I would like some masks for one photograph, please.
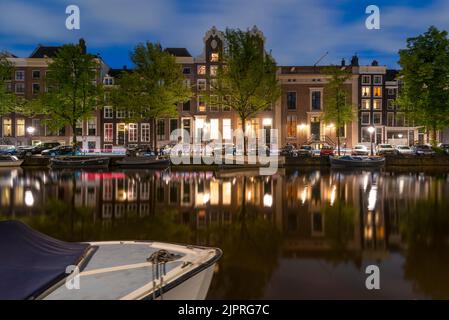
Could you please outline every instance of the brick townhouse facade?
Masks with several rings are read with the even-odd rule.
[[[45,83],[45,77],[50,63],[57,53],[60,47],[56,46],[48,46],[38,45],[29,57],[25,58],[21,58],[11,55],[7,58],[14,66],[14,70],[11,80],[7,83],[8,89],[17,95],[26,99],[33,99],[46,90]],[[53,132],[45,123],[46,118],[42,116],[28,117],[14,112],[2,116],[0,124],[2,144],[29,145],[41,142],[59,142],[62,144],[70,144],[72,134],[71,129],[68,125],[57,132]],[[77,140],[83,149],[95,149],[100,147],[100,131],[98,130],[101,118],[101,110],[97,109],[87,120],[80,121],[77,128]],[[96,82],[100,84],[109,68],[100,57],[97,57],[97,63]],[[79,43],[86,52],[85,42],[82,38]]]
[[[324,66],[279,66],[277,74],[282,90],[282,96],[272,107],[247,120],[247,132],[254,134],[261,129],[278,129],[279,142],[280,146],[290,143],[295,145],[310,144],[319,147],[324,144],[336,145],[336,130],[340,131],[342,145],[349,148],[359,144],[369,144],[371,138],[368,132],[369,127],[374,126],[376,130],[373,136],[375,143],[410,144],[429,141],[423,129],[415,126],[407,120],[407,110],[400,110],[394,103],[401,86],[397,70],[390,70],[374,61],[370,66],[360,66],[358,57],[354,56],[348,65],[343,59],[341,66],[351,70],[352,76],[345,84],[351,96],[355,116],[354,121],[341,128],[336,128],[334,123],[324,123],[321,118],[325,107],[325,88],[329,78],[323,72]],[[178,116],[170,119],[157,119],[154,138],[152,122],[144,120],[138,123],[127,123],[125,112],[115,110],[110,106],[104,106],[95,111],[89,119],[79,123],[77,140],[85,150],[122,150],[128,146],[150,146],[155,138],[158,147],[175,142],[170,140],[170,133],[176,129],[184,129],[190,133],[191,142],[197,141],[203,136],[210,140],[215,140],[220,132],[224,139],[231,139],[233,130],[243,127],[237,113],[225,107],[216,98],[216,103],[212,104],[214,96],[210,88],[210,82],[214,81],[225,44],[224,33],[213,26],[203,37],[203,53],[195,57],[185,48],[168,48],[164,50],[176,57],[176,62],[182,66],[186,84],[192,88],[193,96],[188,102],[178,105]],[[29,58],[19,58],[12,56],[8,58],[16,67],[9,86],[16,94],[31,99],[46,89],[44,79],[48,64],[60,48],[39,45]],[[44,141],[58,141],[64,144],[70,143],[71,132],[69,127],[63,129],[59,132],[51,132],[43,123],[43,117],[28,118],[18,114],[12,113],[1,118],[1,136],[4,144],[29,144]],[[112,69],[98,56],[97,83],[102,82],[106,87],[116,85],[116,80],[125,69]],[[265,40],[264,35],[256,26],[249,31]],[[30,127],[36,129],[32,135],[26,131]],[[82,45],[85,46],[84,40],[80,40]],[[212,99],[205,99],[208,94]]]

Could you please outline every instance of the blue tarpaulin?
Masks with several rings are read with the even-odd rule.
[[[68,266],[77,265],[82,259],[90,246],[87,244],[73,243],[69,243],[54,239],[30,228],[21,222],[13,221],[0,221],[0,300],[7,300],[33,299],[50,287],[67,276],[66,269]]]

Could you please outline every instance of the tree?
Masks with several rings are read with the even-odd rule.
[[[245,137],[244,149],[245,155],[247,150],[246,127],[246,121],[261,111],[265,110],[272,106],[281,95],[281,88],[276,76],[277,68],[276,62],[272,56],[264,51],[264,40],[258,35],[250,31],[245,32],[238,29],[227,29],[225,33],[225,38],[227,49],[223,53],[221,60],[221,67],[218,68],[216,84],[211,86],[214,93],[220,99],[220,103],[236,112],[241,120],[243,133]]]
[[[47,124],[54,130],[58,130],[66,126],[70,126],[72,130],[72,143],[75,147],[77,143],[76,129],[78,121],[87,119],[101,102],[103,99],[103,93],[102,86],[96,83],[97,72],[98,68],[98,59],[93,55],[87,54],[80,45],[69,44],[61,47],[56,56],[49,65],[47,75],[45,80],[47,91],[35,100],[29,102],[28,107],[33,113],[51,117]]]
[[[14,69],[14,65],[7,58],[6,54],[0,52],[0,115],[4,115],[13,112],[20,112],[24,110],[22,110],[24,99],[18,97],[13,93],[11,89],[7,87],[8,81],[11,80]]]
[[[411,109],[410,116],[416,125],[424,126],[427,130],[431,132],[431,142],[435,145],[437,141],[437,131],[449,126],[449,41],[447,31],[440,31],[435,27],[431,26],[424,34],[411,38],[407,39],[407,48],[399,51],[400,59],[399,63],[402,68],[400,75],[404,83],[400,96],[397,102],[401,107]]]
[[[185,78],[182,72],[181,65],[176,63],[176,58],[167,52],[163,51],[161,45],[148,42],[137,45],[131,55],[131,59],[134,65],[134,69],[129,72],[123,72],[120,78],[117,82],[118,86],[111,90],[110,96],[111,102],[116,110],[121,110],[128,111],[129,116],[128,121],[140,121],[145,118],[153,122],[153,147],[156,148],[156,123],[158,118],[177,116],[177,105],[186,101],[191,97],[191,89],[185,85]]]
[[[326,68],[324,73],[331,77],[325,88],[325,106],[322,118],[325,122],[335,124],[337,140],[337,152],[340,157],[340,128],[351,122],[354,118],[353,105],[350,101],[351,96],[345,84],[352,76],[352,72],[344,67],[331,66]]]

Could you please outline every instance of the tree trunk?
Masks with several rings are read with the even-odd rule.
[[[243,152],[244,156],[248,155],[247,154],[247,143],[246,128],[246,118],[241,117],[242,124],[242,128],[244,141]]]
[[[342,155],[340,153],[340,135],[339,128],[336,128],[337,142],[337,152],[338,156]]]
[[[432,146],[436,147],[437,143],[437,130],[436,125],[433,125],[432,128],[432,133],[431,142]]]
[[[77,143],[76,126],[76,122],[73,122],[71,126],[72,128],[72,144],[74,148],[76,147]]]

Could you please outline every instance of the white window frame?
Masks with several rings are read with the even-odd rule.
[[[371,87],[369,86],[362,86],[361,93],[362,98],[364,98],[371,97],[372,93]],[[367,89],[368,91],[368,95],[364,95],[364,91]]]
[[[149,123],[141,123],[141,142],[144,142],[149,143],[151,140],[151,127]],[[144,133],[145,131],[145,135]]]
[[[138,124],[136,123],[129,123],[128,126],[128,142],[138,142]],[[133,134],[130,133],[133,131]]]
[[[372,109],[376,111],[378,111],[382,110],[382,99],[376,99],[378,98],[374,99],[373,100],[373,104]],[[375,103],[377,102],[379,103],[379,107],[377,110],[375,107]]]
[[[205,79],[197,79],[197,90],[200,91],[206,91],[207,89],[207,80]]]
[[[382,112],[373,112],[373,125],[382,125]],[[380,119],[379,117],[380,121],[379,122],[375,122],[376,117],[374,116],[379,115],[380,115]]]
[[[25,70],[16,70],[15,73],[15,81],[25,81]],[[17,76],[19,75],[17,74],[22,74],[23,76],[21,78]]]
[[[382,90],[382,86],[377,86],[379,85],[373,87],[373,97],[378,98],[382,98],[383,94]],[[380,94],[379,96],[375,95],[375,90],[376,88],[380,88]]]
[[[122,119],[126,118],[126,111],[124,110],[117,110],[116,113],[116,118],[118,119]]]
[[[361,110],[371,110],[372,106],[371,105],[371,99],[362,99],[362,103]],[[367,102],[368,102],[368,108],[365,108],[364,103]]]
[[[21,82],[17,83],[15,85],[15,93],[18,94],[24,94],[25,92],[25,83]],[[18,91],[18,87],[20,87],[24,90],[21,91]]]
[[[109,106],[105,106],[103,110],[103,115],[104,119],[113,119],[114,114],[113,107]]]
[[[371,113],[369,112],[362,112],[361,115],[360,121],[362,125],[370,125],[371,123]],[[368,115],[368,122],[364,122],[363,119],[364,119],[364,115],[368,114],[366,115]]]
[[[104,123],[104,141],[107,142],[113,142],[114,138],[114,123]],[[109,139],[109,137],[106,133],[107,131],[107,127],[110,126],[112,133],[110,137],[112,139]]]
[[[370,85],[371,83],[371,75],[362,75],[362,82],[361,80],[362,85]],[[370,80],[367,82],[363,81],[366,79]]]
[[[377,86],[381,85],[380,86],[382,85],[383,77],[382,75],[374,75],[373,78],[373,85]],[[380,77],[380,82],[376,82],[376,78],[378,80]]]

